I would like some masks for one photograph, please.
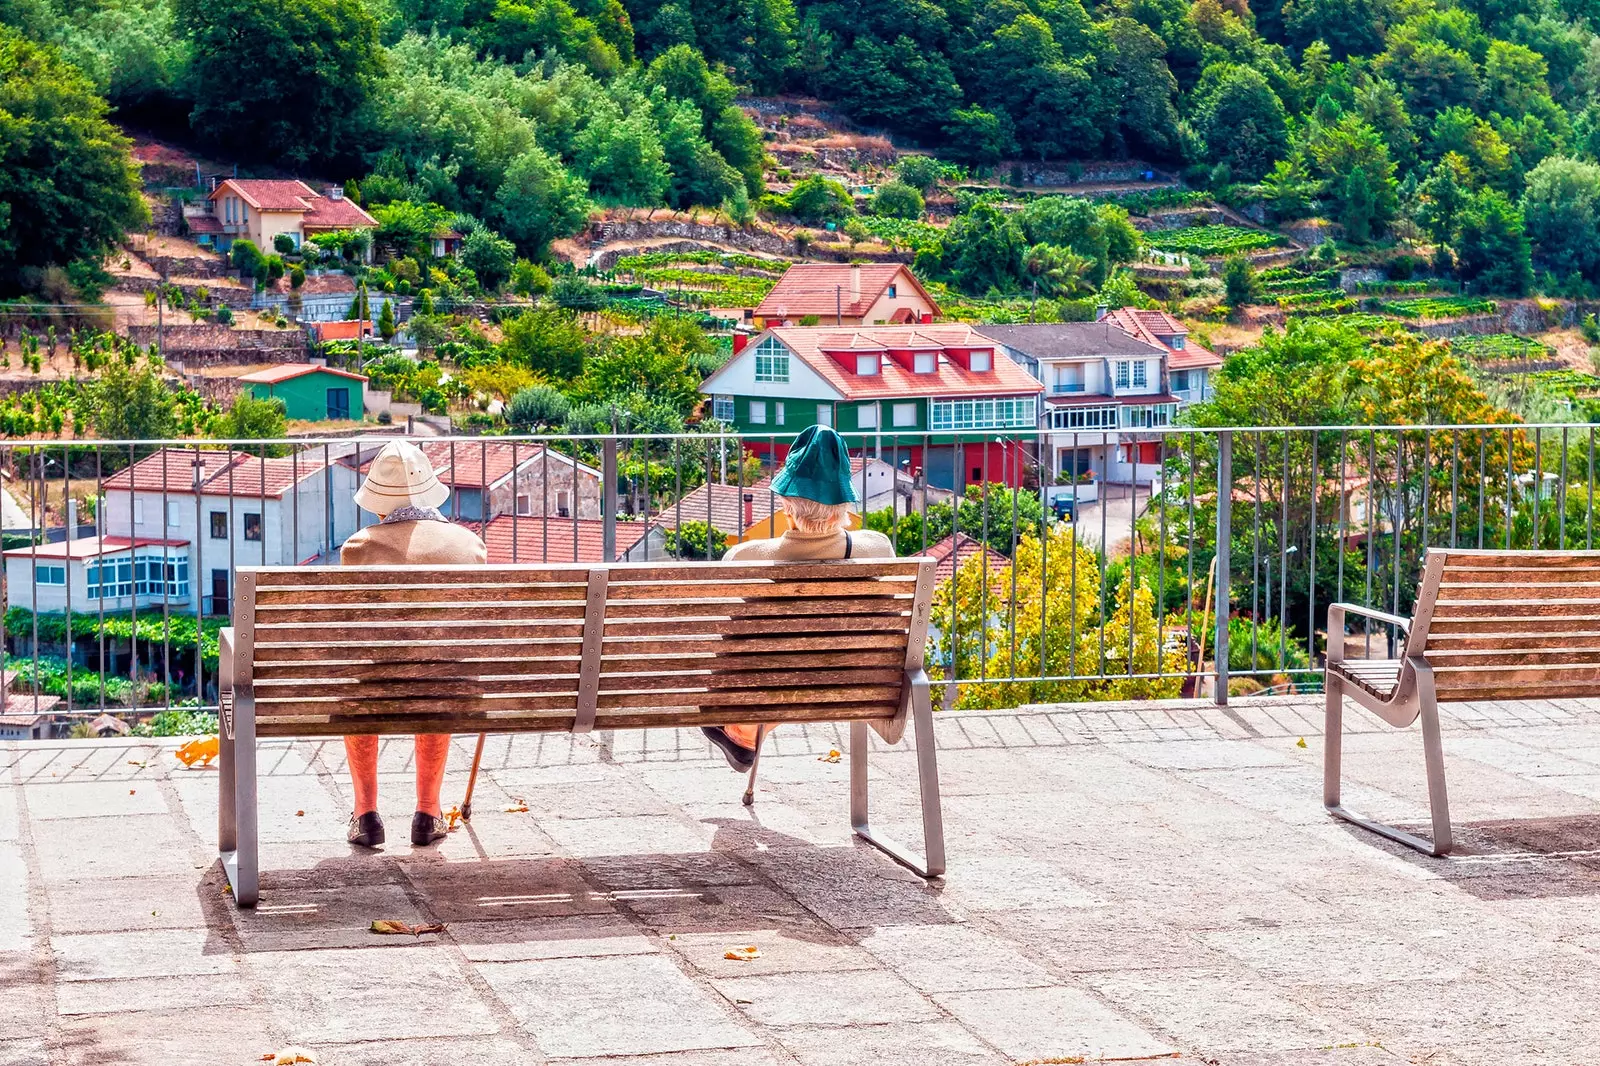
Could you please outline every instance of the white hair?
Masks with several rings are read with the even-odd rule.
[[[846,503],[831,505],[800,497],[779,496],[782,508],[788,514],[797,530],[804,533],[824,533],[841,529],[847,519],[850,506]]]

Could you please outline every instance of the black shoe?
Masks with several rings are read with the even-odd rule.
[[[744,747],[732,739],[722,727],[701,727],[702,732],[724,755],[727,762],[735,772],[746,773],[753,767],[756,749]]]
[[[352,844],[369,848],[375,848],[385,843],[385,830],[379,814],[374,810],[360,815],[352,814],[347,831],[347,841]]]
[[[418,810],[414,813],[411,829],[411,841],[414,846],[426,846],[447,836],[447,824],[443,819]]]

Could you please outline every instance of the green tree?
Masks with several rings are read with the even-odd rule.
[[[377,322],[377,331],[386,343],[392,340],[397,331],[397,327],[392,302],[385,298]]]
[[[845,187],[839,182],[813,174],[796,183],[786,199],[788,210],[800,222],[817,225],[827,222],[839,222],[855,214],[853,201]]]
[[[105,118],[105,105],[82,75],[62,61],[56,50],[28,41],[14,31],[0,25],[0,194],[0,296],[38,287],[46,268],[96,260],[121,240],[127,230],[144,226],[149,217],[129,155],[130,144]]]
[[[560,162],[539,148],[534,148],[513,162],[495,196],[494,213],[502,233],[515,242],[519,250],[530,256],[543,257],[551,240],[574,234],[587,218],[590,207],[584,180],[568,172]]]
[[[1258,285],[1257,280],[1247,258],[1239,254],[1234,254],[1226,260],[1222,276],[1227,302],[1236,309],[1252,302],[1256,297]]]
[[[575,316],[565,311],[544,309],[526,312],[502,324],[504,338],[500,353],[508,361],[556,380],[567,380],[575,377],[582,371],[586,349],[585,333]]]
[[[154,368],[148,365],[136,369],[114,359],[106,365],[99,376],[86,390],[89,421],[99,438],[105,440],[161,440],[175,437],[178,423],[177,397]]]
[[[1529,176],[1521,203],[1528,235],[1536,258],[1545,268],[1562,277],[1576,272],[1591,280],[1600,279],[1600,165],[1564,157],[1552,157],[1539,164]]]
[[[1285,154],[1288,142],[1285,112],[1281,101],[1261,73],[1251,68],[1240,66],[1222,66],[1208,69],[1198,90],[1194,119],[1196,128],[1205,144],[1208,160],[1217,163],[1226,163],[1237,178],[1257,178]]]
[[[210,436],[222,439],[280,440],[287,436],[286,406],[282,399],[276,397],[258,398],[247,392],[240,392],[228,411],[212,421]],[[268,449],[268,454],[288,454],[289,445]]]
[[[1453,243],[1458,269],[1463,278],[1473,282],[1475,290],[1519,296],[1526,294],[1532,285],[1531,244],[1525,228],[1522,212],[1500,192],[1491,189],[1482,191],[1470,200],[1457,218],[1457,232]]]
[[[516,258],[516,249],[512,242],[499,236],[487,228],[481,226],[470,230],[463,243],[462,264],[471,270],[485,289],[491,291],[497,290],[511,275]]]
[[[1351,171],[1344,184],[1340,221],[1344,229],[1345,239],[1354,243],[1366,243],[1372,238],[1376,209],[1375,198],[1365,170],[1357,168]]]
[[[936,159],[928,156],[916,155],[908,155],[900,158],[896,163],[895,172],[898,181],[915,189],[925,195],[933,190],[943,178],[945,167]]]
[[[173,0],[177,28],[187,37],[191,48],[190,78],[195,106],[190,119],[195,131],[218,146],[247,157],[279,159],[295,164],[347,159],[359,153],[359,128],[385,64],[375,21],[360,0]]]
[[[517,392],[506,405],[506,418],[513,431],[520,433],[537,433],[561,426],[566,420],[571,405],[566,396],[558,389],[549,385],[535,385]]]
[[[906,219],[917,219],[921,217],[925,208],[923,196],[915,187],[898,181],[891,181],[878,186],[871,197],[870,204],[871,213],[878,216]]]
[[[950,121],[943,128],[946,149],[952,158],[977,166],[990,166],[1018,151],[1014,124],[1008,115],[976,107],[953,110]]]

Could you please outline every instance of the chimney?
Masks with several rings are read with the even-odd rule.
[[[342,186],[334,185],[328,186],[326,194],[329,199],[337,201],[343,199],[344,193]]]
[[[749,334],[743,332],[735,331],[732,337],[732,350],[733,354],[738,354],[746,347],[750,338]]]
[[[755,525],[753,501],[755,499],[753,493],[743,493],[743,502],[744,528],[748,530]]]
[[[859,263],[852,263],[850,269],[850,292],[852,300],[852,305],[859,304],[861,297],[861,268]]]
[[[1100,321],[1106,318],[1109,310],[1108,304],[1103,303],[1097,306],[1095,320]]]

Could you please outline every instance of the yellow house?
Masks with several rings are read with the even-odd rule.
[[[325,193],[318,193],[302,181],[229,178],[219,183],[208,199],[210,213],[185,219],[200,243],[213,245],[218,251],[227,251],[235,240],[248,239],[264,252],[272,253],[277,235],[287,234],[296,249],[305,241],[326,232],[377,228],[377,221],[358,205],[344,197],[342,187],[329,186]]]

